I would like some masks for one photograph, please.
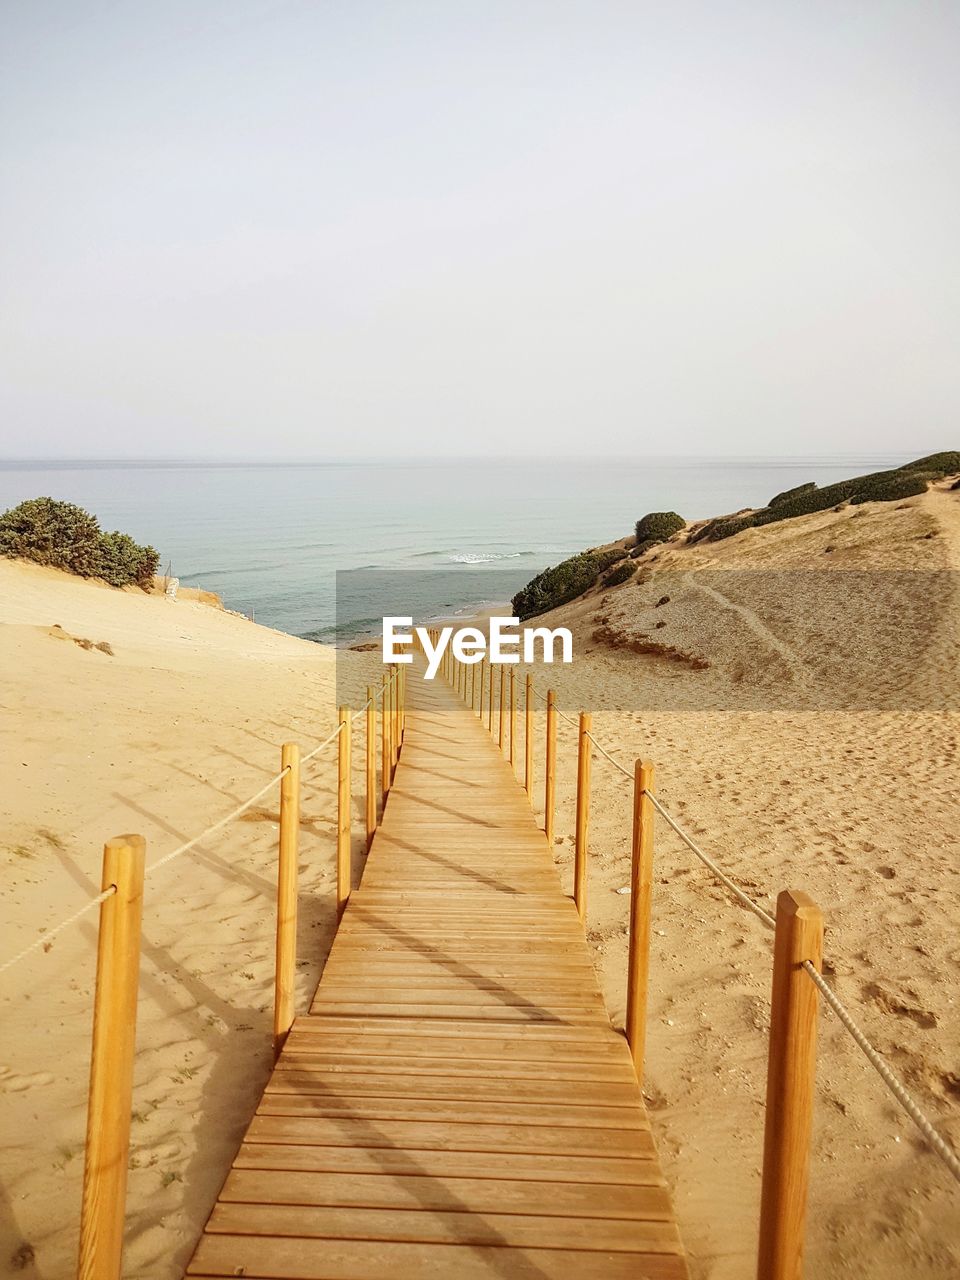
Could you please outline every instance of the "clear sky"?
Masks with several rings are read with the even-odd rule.
[[[0,454],[5,456],[297,456],[461,453],[665,454],[925,450],[960,445],[960,4],[927,0],[705,0],[378,0],[2,0],[0,15]]]

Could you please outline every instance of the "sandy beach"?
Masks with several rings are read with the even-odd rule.
[[[635,710],[595,713],[594,732],[622,763],[652,759],[662,801],[741,886],[770,911],[781,888],[804,888],[826,914],[825,972],[865,1029],[955,1146],[960,1142],[960,1017],[956,923],[960,910],[960,808],[956,791],[960,720],[956,708],[960,647],[960,494],[940,489],[902,504],[848,507],[745,533],[724,543],[659,551],[652,580],[596,594],[537,620],[574,629],[578,660],[551,678],[568,713],[632,701]],[[740,1280],[755,1267],[770,980],[770,937],[661,822],[657,831],[652,970],[645,1091],[695,1277],[701,1280]],[[806,1275],[857,1280],[945,1280],[960,1267],[960,1221],[954,1184],[835,1017],[821,1016],[815,1143],[811,1170]],[[848,686],[837,690],[819,649],[819,612],[785,608],[768,570],[816,570],[824,600],[840,570],[890,571],[900,597],[895,619],[909,642],[890,647],[902,665],[885,669],[891,686],[913,691],[896,711],[877,710],[855,678],[873,679],[891,602],[879,593],[863,634],[846,636],[845,656],[832,674]],[[624,1016],[627,901],[618,891],[630,881],[630,781],[594,756],[588,928],[614,1022]],[[560,720],[557,856],[572,887],[576,730]],[[710,661],[706,671],[629,648],[642,632]],[[729,573],[729,602],[707,598],[696,580],[717,586],[716,570]],[[943,600],[904,598],[912,578],[904,570],[917,571],[913,589],[921,597],[936,583]],[[615,643],[592,639],[601,626]],[[658,608],[667,580],[672,600]],[[738,698],[762,709],[736,710]],[[826,708],[802,710],[804,697]]]
[[[40,567],[0,560],[3,727],[0,768],[6,780],[0,840],[3,959],[80,906],[98,889],[103,840],[129,830],[146,835],[148,865],[230,811],[277,772],[282,741],[311,746],[336,726],[334,650],[277,633],[188,598],[173,603],[135,590],[118,591]],[[225,831],[147,880],[125,1275],[157,1278],[180,1276],[270,1068],[278,800],[269,797]],[[95,913],[1,978],[5,1046],[0,1057],[0,1128],[3,1132],[0,1270],[52,1280],[73,1274],[78,1229],[96,939]],[[305,769],[301,842],[300,1000],[313,990],[331,934],[336,765],[328,751]],[[72,639],[108,644],[113,653],[83,647]]]
[[[768,910],[782,887],[805,888],[827,913],[827,976],[948,1137],[960,1143],[957,911],[960,907],[956,710],[944,710],[957,668],[957,600],[950,571],[960,566],[960,496],[942,487],[907,503],[842,508],[700,547],[669,546],[643,558],[636,581],[587,597],[541,620],[575,630],[575,665],[550,673],[565,713],[594,709],[596,735],[622,763],[652,758],[662,801]],[[276,772],[282,740],[312,745],[335,725],[334,653],[200,603],[113,590],[32,566],[0,560],[0,647],[4,656],[2,768],[9,779],[0,833],[4,957],[96,892],[102,840],[123,830],[144,832],[150,863],[227,812]],[[181,1274],[263,1084],[270,1062],[277,805],[272,799],[147,882],[125,1275],[169,1280]],[[695,1278],[741,1280],[755,1265],[771,940],[664,828],[658,829],[646,1096]],[[5,1028],[0,1080],[3,1134],[0,1263],[10,1272],[56,1280],[71,1273],[78,1230],[96,916],[1,978]],[[809,1276],[882,1280],[947,1280],[960,1263],[956,1189],[835,1019],[823,1014],[807,1251]],[[816,571],[826,601],[838,569],[918,571],[883,646],[891,687],[911,694],[890,710],[848,696],[856,670],[872,680],[877,646],[849,634],[842,661],[823,662],[821,608],[787,609],[772,585],[781,571]],[[623,1016],[631,795],[628,783],[598,755],[593,770],[588,929],[613,1020]],[[328,754],[306,773],[301,844],[300,1005],[315,985],[332,932],[334,765]],[[575,730],[561,720],[556,857],[570,885],[575,781]],[[339,654],[359,692],[378,654]],[[535,803],[541,808],[543,714],[538,711]],[[877,596],[873,626],[882,639],[890,602]],[[716,594],[717,572],[730,574],[723,601]],[[910,669],[894,670],[897,653],[911,653]],[[922,600],[934,580],[943,599]]]

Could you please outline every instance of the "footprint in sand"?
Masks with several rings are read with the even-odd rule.
[[[52,1084],[55,1078],[53,1074],[48,1072],[41,1072],[30,1074],[18,1074],[3,1066],[0,1070],[0,1092],[9,1093],[23,1092]]]
[[[914,992],[908,992],[906,1000],[885,990],[877,983],[872,982],[865,985],[862,990],[864,998],[871,1000],[887,1012],[910,1019],[923,1029],[934,1029],[938,1024],[938,1018],[932,1011],[923,1009],[907,1001],[916,998]]]

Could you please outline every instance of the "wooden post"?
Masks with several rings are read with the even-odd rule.
[[[376,705],[373,688],[368,686],[366,692],[367,701],[365,733],[365,760],[366,772],[365,807],[367,850],[369,851],[377,825],[376,775]]]
[[[484,691],[486,672],[486,657],[481,660],[480,668],[479,687],[479,718],[482,725],[484,714]]]
[[[100,914],[79,1254],[78,1280],[120,1280],[124,1228],[140,957],[145,841],[141,835],[123,835],[105,844],[102,868],[102,890],[115,886],[116,891],[100,905]]]
[[[527,796],[532,801],[534,759],[533,754],[534,724],[534,689],[532,676],[527,673],[525,691],[525,754],[524,783]]]
[[[500,668],[499,695],[499,725],[498,744],[502,753],[505,739],[506,708],[505,701],[506,679],[506,667],[502,664]]]
[[[581,922],[586,919],[587,872],[587,856],[591,771],[591,741],[589,735],[592,725],[592,714],[581,711],[579,719],[577,779],[575,841],[574,899]]]
[[[388,676],[384,673],[381,680],[381,783],[382,805],[385,807],[390,787],[390,759],[389,736],[388,683]]]
[[[394,665],[394,695],[393,699],[394,717],[394,752],[393,759],[394,771],[399,760],[401,744],[401,682],[400,665]]]
[[[545,814],[544,831],[552,852],[554,834],[555,780],[557,731],[556,699],[554,690],[548,690],[546,718],[546,754],[545,777]]]
[[[285,743],[281,753],[281,767],[288,770],[281,779],[277,904],[274,1027],[274,1057],[278,1057],[294,1019],[298,904],[298,864],[300,809],[300,766],[299,749],[296,743]]]
[[[653,788],[654,772],[653,765],[637,759],[634,768],[633,818],[629,939],[626,1015],[626,1034],[638,1082],[642,1085],[644,1072],[653,860],[654,810],[648,794]]]
[[[509,676],[509,718],[510,736],[509,759],[511,765],[515,765],[516,745],[516,734],[517,724],[515,690],[515,669],[511,665]]]
[[[473,663],[471,667],[470,703],[471,711],[475,710],[476,702],[476,691],[477,663]]]
[[[803,961],[810,961],[819,971],[822,957],[823,919],[820,909],[804,892],[782,891],[777,902],[774,952],[758,1266],[758,1280],[801,1280],[810,1144],[815,1082],[818,991],[801,967]]]
[[[337,913],[339,918],[346,906],[351,891],[352,879],[351,836],[351,710],[346,707],[339,707],[339,722],[342,727],[338,739],[338,812],[337,835]]]
[[[494,700],[494,664],[492,660],[489,665],[488,716],[488,731],[492,736],[493,730]]]

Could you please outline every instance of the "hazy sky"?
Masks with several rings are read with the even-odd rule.
[[[960,5],[954,0],[654,3],[601,0],[311,0],[0,0],[0,455],[22,456],[394,454],[400,452],[721,453],[910,450],[960,445]]]

